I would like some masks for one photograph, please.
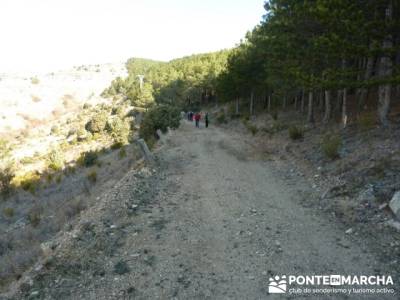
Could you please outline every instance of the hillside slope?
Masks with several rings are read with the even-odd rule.
[[[361,236],[344,234],[346,229],[331,218],[301,204],[303,199],[315,197],[308,182],[300,176],[285,178],[274,162],[264,160],[260,154],[239,135],[234,135],[219,128],[195,129],[193,124],[184,121],[180,130],[171,132],[156,151],[156,165],[132,170],[111,190],[99,199],[98,204],[83,213],[79,226],[53,242],[49,247],[47,259],[36,266],[36,270],[22,279],[23,283],[14,298],[34,296],[43,299],[102,299],[125,298],[148,299],[261,299],[267,296],[269,276],[279,274],[309,275],[314,274],[385,274],[395,276],[387,265],[383,264],[377,254],[371,251]]]

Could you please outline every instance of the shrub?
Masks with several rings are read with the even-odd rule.
[[[3,160],[10,152],[10,147],[8,143],[5,139],[0,138],[0,160]]]
[[[91,108],[91,104],[87,103],[84,103],[83,108],[85,110],[90,109]]]
[[[107,120],[107,116],[105,113],[101,112],[99,113],[97,113],[91,120],[86,123],[85,128],[88,132],[93,133],[97,133],[102,132],[105,128],[105,127]]]
[[[122,119],[118,117],[112,120],[108,120],[105,127],[107,132],[108,132],[113,139],[114,139],[115,143],[119,143],[122,145],[127,144],[129,139],[130,131],[130,124],[126,121],[122,120]]]
[[[60,133],[60,129],[57,125],[53,125],[51,128],[51,134],[54,135],[58,135]]]
[[[35,193],[40,183],[40,175],[36,172],[33,171],[26,173],[23,175],[14,177],[13,182],[16,187],[21,187],[23,190],[31,192],[33,194]]]
[[[36,158],[34,157],[23,157],[20,161],[21,163],[25,165],[26,164],[32,164],[36,162]]]
[[[62,175],[61,174],[57,176],[55,180],[57,184],[60,184],[62,180]]]
[[[216,120],[217,124],[220,124],[228,122],[226,121],[226,117],[224,111],[220,111],[220,113],[219,111],[216,117]]]
[[[88,180],[92,183],[95,183],[97,180],[97,172],[95,170],[91,170],[93,171],[90,171],[87,175]]]
[[[31,84],[39,84],[40,82],[38,78],[36,77],[32,77],[31,80]]]
[[[14,209],[10,207],[7,207],[3,209],[3,213],[5,217],[6,216],[8,218],[12,218],[14,215]]]
[[[41,101],[41,98],[37,97],[39,96],[31,95],[31,98],[34,103],[37,103]]]
[[[251,135],[255,135],[258,131],[258,129],[255,125],[249,124],[248,127],[249,131],[253,134]]]
[[[0,167],[0,193],[5,196],[5,195],[9,195],[12,189],[12,181],[15,176],[15,171],[13,163],[9,162],[4,165],[5,166]]]
[[[47,183],[51,183],[53,180],[53,174],[47,173],[45,178]]]
[[[119,105],[118,106],[114,106],[111,111],[112,116],[113,115],[117,115],[121,117],[123,117],[124,113],[124,109],[123,106]]]
[[[36,227],[40,224],[41,220],[41,209],[38,207],[33,207],[28,213],[27,218],[30,223],[33,226],[31,227]]]
[[[277,110],[273,110],[273,112],[272,110],[270,114],[272,118],[272,119],[276,121],[278,118],[278,111]]]
[[[288,126],[282,122],[278,121],[274,121],[271,127],[271,129],[274,133],[284,130],[288,128]]]
[[[374,127],[376,123],[376,117],[374,113],[372,112],[365,112],[361,114],[360,115],[357,120],[357,124],[360,129],[364,131],[374,128]]]
[[[127,154],[126,151],[125,147],[122,147],[119,152],[118,155],[120,159],[125,158]]]
[[[48,160],[48,166],[51,170],[58,171],[62,170],[64,166],[64,156],[62,152],[58,150],[54,149],[49,153]]]
[[[70,175],[75,174],[76,172],[76,167],[74,166],[67,166],[64,171],[64,172],[67,176]]]
[[[326,134],[322,139],[321,144],[321,148],[325,156],[330,159],[335,159],[339,157],[339,152],[342,145],[342,140],[340,136],[336,134]]]
[[[176,107],[168,105],[158,105],[150,108],[144,115],[141,125],[139,133],[140,137],[145,139],[149,146],[151,145],[151,141],[155,141],[156,137],[156,132],[159,128],[163,133],[167,133],[168,127],[175,129],[179,127],[181,118],[180,113],[180,109]]]
[[[73,217],[86,208],[86,204],[84,200],[80,198],[74,198],[66,203],[62,211],[63,214],[69,219],[73,218]]]
[[[304,136],[304,132],[303,128],[298,127],[294,125],[292,126],[290,126],[288,130],[289,136],[292,140],[298,140],[303,138]]]
[[[89,151],[81,154],[78,160],[78,163],[82,166],[88,167],[92,166],[97,163],[98,159],[98,152],[96,151]]]
[[[124,144],[120,142],[116,142],[111,145],[111,149],[114,150],[121,149],[124,145]]]
[[[244,119],[242,119],[242,121],[245,126],[252,134],[253,135],[254,135],[258,132],[258,128],[254,125],[249,122],[248,120]]]

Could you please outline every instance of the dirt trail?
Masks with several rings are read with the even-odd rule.
[[[301,201],[310,189],[309,184],[301,178],[290,180],[281,178],[273,162],[258,160],[252,153],[251,148],[238,137],[232,136],[218,128],[196,129],[192,123],[183,122],[181,129],[170,133],[156,155],[158,163],[153,173],[129,173],[101,202],[102,208],[85,216],[86,223],[82,222],[77,236],[60,246],[54,260],[44,266],[34,279],[34,283],[22,295],[50,299],[56,298],[87,299],[282,299],[303,298],[298,296],[268,294],[268,280],[271,275],[309,275],[318,274],[365,275],[382,274],[377,259],[355,235],[346,235],[344,229],[313,209],[302,207]],[[350,296],[334,295],[331,299],[358,299],[355,295]],[[303,299],[326,299],[327,296],[307,296]],[[376,296],[363,296],[359,299],[375,299]],[[395,294],[387,299],[396,299]],[[105,244],[99,247],[99,240]]]

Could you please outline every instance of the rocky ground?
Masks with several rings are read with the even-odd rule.
[[[316,274],[369,275],[380,274],[393,276],[396,291],[399,275],[397,267],[398,248],[393,244],[388,255],[376,234],[368,236],[367,232],[361,232],[338,219],[333,209],[325,210],[321,203],[322,189],[300,167],[296,168],[289,161],[257,147],[253,139],[238,132],[214,127],[196,130],[192,124],[184,122],[180,129],[170,133],[156,151],[155,163],[130,171],[93,206],[82,213],[79,222],[48,244],[46,256],[15,285],[12,292],[3,297],[7,299],[266,299],[290,299],[299,297],[268,294],[268,278],[277,274],[309,275]],[[398,234],[385,227],[378,229],[394,243],[398,243]],[[331,299],[377,299],[376,296],[334,295]],[[327,299],[325,295],[304,297],[304,299]],[[378,298],[397,299],[397,293]]]

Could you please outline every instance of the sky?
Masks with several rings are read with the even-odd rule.
[[[262,0],[56,0],[0,0],[0,73],[9,72],[50,72],[78,65],[114,62],[122,62],[131,57],[141,57],[159,60],[167,60],[196,53],[202,53],[232,47],[239,43],[246,33],[259,23],[264,12]]]

